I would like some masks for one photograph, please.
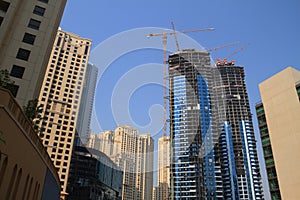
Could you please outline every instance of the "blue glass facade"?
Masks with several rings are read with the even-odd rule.
[[[187,109],[186,86],[187,82],[185,76],[178,76],[173,78],[174,104],[174,118],[173,122],[174,136],[174,141],[173,145],[174,149],[173,159],[175,167],[174,176],[174,199],[183,199],[183,197],[189,198],[190,197],[196,197],[196,182],[191,179],[196,175],[197,167],[196,165],[190,162],[189,153],[189,131],[187,128],[188,124],[187,123]]]
[[[210,55],[206,52],[201,52],[190,49],[169,56],[170,106],[170,128],[171,150],[172,157],[171,162],[171,199],[185,200],[212,199],[230,199],[234,200],[245,199],[263,199],[261,187],[259,167],[257,156],[255,139],[251,119],[251,115],[245,83],[243,68],[231,65],[218,66],[214,67],[210,67]]]
[[[249,199],[255,199],[260,196],[261,187],[259,174],[257,172],[257,162],[255,154],[255,141],[253,141],[253,139],[249,121],[245,121],[243,120],[239,122],[240,128],[240,130],[242,142],[242,146],[244,158],[244,164],[245,164],[248,189]]]
[[[200,113],[200,127],[203,144],[202,142],[202,157],[204,157],[203,163],[204,169],[204,178],[205,190],[207,199],[216,199],[216,179],[215,164],[214,149],[212,129],[211,118],[211,108],[209,90],[207,82],[202,75],[198,75],[198,89],[199,95]]]
[[[224,193],[224,198],[227,199],[239,200],[238,185],[237,180],[237,176],[235,163],[233,147],[232,138],[232,134],[231,130],[230,125],[226,120],[223,124],[223,126],[222,131],[220,137],[220,143],[219,141],[221,154],[222,170],[223,177]]]

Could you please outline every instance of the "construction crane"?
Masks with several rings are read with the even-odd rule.
[[[167,136],[167,125],[166,127],[167,119],[167,110],[166,112],[167,104],[167,60],[166,50],[167,42],[167,36],[170,35],[174,35],[175,40],[178,52],[179,51],[180,51],[179,43],[177,38],[177,34],[182,34],[194,32],[211,31],[216,29],[214,28],[207,28],[195,30],[191,30],[177,31],[175,29],[174,23],[172,20],[172,32],[168,32],[165,30],[161,33],[151,33],[147,35],[147,38],[150,38],[156,36],[160,36],[162,37],[163,49],[163,56],[164,72],[163,76],[164,92],[163,104],[164,108],[164,114],[163,118],[164,122],[163,126],[164,132],[164,136]]]
[[[208,52],[210,52],[223,48],[236,45],[240,43],[238,40],[237,42],[231,43],[216,47],[206,50]]]
[[[247,43],[247,44],[240,48],[235,51],[228,56],[223,59],[224,60],[216,58],[216,66],[232,65],[234,65],[235,61],[236,60],[232,60],[228,62],[228,58],[229,58],[240,52],[249,46],[249,43]]]

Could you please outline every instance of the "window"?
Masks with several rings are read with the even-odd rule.
[[[9,7],[10,3],[6,2],[7,1],[0,0],[0,11],[4,12],[8,12],[7,11]]]
[[[88,53],[89,47],[87,45],[85,48],[84,54],[87,55]]]
[[[36,36],[35,35],[27,33],[25,33],[23,38],[23,42],[28,44],[32,44],[33,46]]]
[[[20,48],[18,51],[16,58],[23,60],[28,61],[30,55],[30,51],[25,49]]]
[[[60,46],[61,42],[61,37],[58,37],[57,42],[57,44],[55,45]]]
[[[297,86],[296,84],[296,89],[298,96],[299,102],[300,100],[300,84],[298,84]]]
[[[17,78],[22,78],[25,70],[25,68],[20,66],[14,65],[13,65],[10,75]]]
[[[37,0],[44,3],[48,3],[49,0]]]
[[[41,22],[37,20],[33,19],[30,19],[28,26],[28,27],[36,30],[40,30],[39,29]]]
[[[45,8],[39,6],[35,6],[34,10],[33,11],[34,14],[41,16],[43,16],[45,12]]]

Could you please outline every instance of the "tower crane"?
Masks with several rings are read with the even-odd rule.
[[[231,43],[216,47],[206,50],[209,52],[217,50],[223,48],[236,45],[240,43],[238,40],[237,42],[235,42]]]
[[[167,32],[167,30],[165,30],[161,33],[151,33],[147,35],[147,38],[150,38],[156,36],[160,36],[162,37],[163,49],[163,56],[164,72],[163,76],[164,92],[163,104],[164,108],[164,114],[163,118],[164,122],[163,127],[164,132],[164,136],[167,136],[167,125],[166,127],[167,119],[167,114],[166,112],[167,104],[167,61],[166,49],[167,43],[167,36],[170,35],[174,35],[175,40],[178,52],[179,51],[180,51],[179,43],[177,38],[177,34],[183,34],[193,32],[198,32],[215,30],[215,28],[208,28],[193,30],[176,31],[175,28],[173,20],[172,22],[172,32]]]
[[[235,51],[228,56],[223,59],[224,60],[216,58],[216,66],[223,66],[228,64],[230,65],[234,65],[235,61],[233,60],[232,59],[229,63],[227,59],[231,57],[240,52],[249,46],[249,43],[247,43],[247,44],[240,48]]]

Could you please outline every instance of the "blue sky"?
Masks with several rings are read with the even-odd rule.
[[[289,66],[300,69],[300,28],[299,24],[300,16],[300,1],[294,0],[285,1],[257,0],[250,1],[232,0],[215,0],[163,1],[155,0],[149,1],[137,0],[119,1],[79,0],[73,1],[69,0],[67,4],[61,25],[62,29],[93,40],[94,50],[100,43],[101,51],[97,54],[93,54],[96,65],[100,68],[101,76],[98,84],[95,103],[97,116],[103,130],[108,129],[114,129],[119,122],[116,118],[124,113],[113,112],[111,104],[117,106],[120,102],[112,102],[114,95],[113,91],[117,91],[118,85],[125,86],[130,77],[136,77],[141,80],[146,80],[150,84],[144,85],[133,91],[127,105],[134,125],[141,127],[151,124],[151,120],[160,119],[163,90],[161,84],[154,81],[151,84],[147,78],[152,77],[161,77],[161,71],[156,67],[153,74],[147,72],[141,76],[134,73],[139,70],[141,65],[146,65],[147,69],[151,69],[151,64],[159,66],[162,62],[161,38],[151,38],[146,43],[141,39],[134,40],[123,37],[122,32],[129,33],[131,29],[141,28],[140,36],[138,31],[133,31],[132,38],[145,37],[147,31],[153,31],[144,27],[158,27],[152,30],[161,32],[160,28],[171,29],[171,21],[173,20],[177,31],[213,27],[217,30],[186,34],[207,49],[237,41],[241,41],[241,44],[211,52],[213,58],[224,58],[248,43],[250,44],[247,48],[232,57],[237,64],[245,67],[247,85],[252,111],[255,115],[254,105],[260,100],[258,84],[269,77]],[[143,46],[139,50],[129,49],[123,54],[118,54],[118,50],[131,45]],[[110,64],[104,62],[106,54],[117,54]],[[182,48],[189,48],[185,38],[179,35],[179,42]],[[174,41],[172,37],[168,40],[171,52],[174,48]],[[257,131],[256,121],[254,117],[254,126]],[[113,41],[115,36],[118,43]],[[106,42],[113,40],[105,46]],[[129,80],[128,85],[133,83]],[[103,51],[104,46],[107,51]]]

